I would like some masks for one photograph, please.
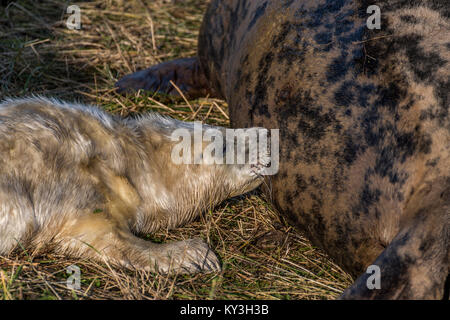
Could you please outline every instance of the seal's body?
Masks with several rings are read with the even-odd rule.
[[[376,1],[381,15],[380,30],[368,28],[369,18],[378,9],[367,10],[372,2],[345,0],[213,0],[207,10],[199,38],[198,59],[193,60],[191,69],[201,68],[203,75],[196,76],[199,84],[209,81],[210,90],[228,101],[232,125],[239,127],[258,125],[268,128],[279,128],[281,136],[280,173],[272,179],[271,198],[279,211],[352,275],[364,274],[344,293],[343,298],[441,298],[444,294],[444,284],[449,273],[450,259],[450,126],[449,103],[450,18],[448,2],[444,1]],[[381,273],[381,289],[370,290],[366,284],[369,275],[364,272],[369,265],[379,266]],[[120,90],[141,88],[132,74],[118,82]],[[143,76],[140,81],[153,79],[159,71],[157,65]],[[171,73],[166,71],[158,76],[166,82]],[[150,87],[156,90],[161,82],[156,81]],[[189,68],[177,68],[180,75]]]
[[[192,220],[202,211],[230,197],[250,191],[263,182],[257,171],[265,165],[235,164],[177,164],[172,161],[173,142],[172,133],[179,128],[193,135],[193,124],[151,114],[135,119],[123,119],[112,116],[95,107],[63,103],[42,98],[10,100],[0,104],[0,255],[7,254],[17,247],[33,250],[52,250],[67,255],[86,258],[103,259],[122,266],[165,273],[178,272],[220,271],[219,261],[204,242],[196,239],[158,245],[138,238],[134,234],[147,234],[162,228],[170,229]],[[204,126],[202,130],[213,129],[224,132],[225,128]],[[200,156],[205,158],[203,142],[199,142]]]

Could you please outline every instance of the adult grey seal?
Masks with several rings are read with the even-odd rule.
[[[276,208],[294,225],[305,232],[311,241],[326,251],[332,259],[358,279],[344,293],[342,298],[427,299],[448,298],[450,227],[450,120],[449,111],[450,7],[447,0],[382,0],[374,2],[362,0],[212,0],[205,15],[199,38],[198,57],[168,62],[123,78],[116,84],[121,92],[142,88],[168,92],[170,79],[194,98],[201,92],[222,97],[228,102],[231,121],[234,127],[260,126],[280,129],[280,171],[271,181],[271,197]],[[380,289],[366,284],[378,275],[365,272],[372,264],[380,270]],[[377,30],[377,14],[381,19]]]

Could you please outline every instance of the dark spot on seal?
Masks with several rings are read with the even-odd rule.
[[[438,164],[440,157],[436,157],[436,158],[431,159],[426,162],[426,166],[433,167],[434,167]]]
[[[357,158],[360,152],[364,152],[365,148],[365,147],[360,145],[360,144],[355,143],[353,139],[352,138],[348,136],[345,140],[345,146],[343,152],[344,152],[343,157],[347,165],[351,165]]]
[[[295,0],[283,0],[282,7],[285,9],[291,6]]]
[[[333,47],[332,38],[332,34],[328,32],[324,32],[320,33],[317,33],[314,37],[314,39],[317,43],[318,44],[322,46],[320,49],[321,49],[321,51],[327,52],[331,50]]]
[[[327,44],[331,42],[332,38],[332,34],[328,32],[320,32],[322,33],[318,33],[314,36],[314,40],[319,44]]]
[[[297,129],[306,137],[315,140],[319,140],[324,136],[326,128],[330,126],[335,119],[335,117],[331,111],[323,113],[321,107],[316,106],[309,90],[300,90],[296,94],[290,91],[289,87],[285,87],[283,90],[279,91],[276,97],[276,101],[283,102],[285,103],[279,107],[280,119],[287,119],[297,117],[297,115],[301,115],[301,116],[297,123]]]
[[[400,101],[405,97],[407,93],[403,86],[401,86],[396,82],[393,81],[384,87],[379,88],[378,94],[379,98],[375,102],[375,106],[380,107],[387,107],[391,111],[395,111],[398,106]]]
[[[440,124],[445,126],[445,121],[449,122],[449,118],[450,92],[450,80],[446,80],[448,81],[437,81],[437,83],[434,87],[435,95],[438,100],[440,108],[439,112],[437,116],[440,122]],[[450,132],[450,127],[447,123],[447,128],[448,128]]]
[[[353,21],[347,18],[339,20],[339,21],[335,26],[335,33],[334,31],[335,36],[340,36],[343,34],[348,32],[353,29],[354,25]]]
[[[334,94],[334,98],[337,105],[340,106],[347,106],[351,105],[354,99],[354,95],[351,91],[352,88],[354,84],[350,81],[344,81]]]
[[[290,22],[284,22],[281,27],[281,29],[279,33],[273,37],[272,41],[271,42],[271,47],[275,48],[276,50],[280,45],[282,43],[283,43],[287,36],[290,31],[291,31],[292,25]]]
[[[347,62],[347,57],[343,52],[339,57],[335,58],[330,64],[328,68],[326,74],[328,83],[329,82],[333,82],[331,83],[337,82],[346,75],[346,74],[350,67],[348,63]]]
[[[349,29],[353,29],[354,31],[346,35],[343,35],[339,37],[338,38],[339,43],[343,49],[347,49],[348,45],[355,43],[354,42],[362,41],[365,33],[365,30],[366,26],[361,26],[354,28],[354,27],[353,21],[351,26],[349,25]],[[352,52],[353,55],[355,59],[360,57],[364,54],[362,49],[358,49],[356,53],[356,50]]]
[[[407,52],[408,57],[411,67],[419,81],[424,82],[429,82],[433,79],[435,72],[448,61],[442,59],[438,53],[432,52],[426,53],[421,47],[417,46],[414,48],[409,45]]]
[[[307,48],[306,49],[306,44],[304,43],[302,48],[293,47],[287,46],[283,46],[278,54],[277,59],[277,60],[281,65],[283,61],[285,61],[285,65],[288,70],[294,62],[297,63],[302,63],[304,60],[304,55]]]
[[[267,93],[268,79],[267,75],[270,68],[274,59],[274,54],[271,52],[267,52],[261,59],[259,63],[259,67],[261,71],[258,76],[257,84],[254,91],[253,96],[253,101],[251,104],[252,106],[249,110],[249,115],[251,120],[253,120],[255,110],[259,115],[263,115],[269,117],[270,115],[267,104],[262,102],[266,100]],[[249,98],[252,99],[252,97]]]
[[[381,194],[381,190],[377,189],[372,190],[369,185],[368,183],[365,183],[359,197],[360,197],[359,202],[353,209],[352,211],[355,216],[359,216],[361,212],[362,213],[366,213],[366,215],[369,211],[369,208],[377,202],[379,201]]]
[[[399,17],[401,18],[400,19],[404,22],[412,24],[416,24],[418,22],[417,18],[411,15],[403,15]]]
[[[268,4],[267,0],[266,2],[265,2],[257,8],[251,21],[250,22],[248,27],[247,30],[250,31],[250,30],[255,24],[260,17],[264,14]]]
[[[296,186],[299,193],[301,193],[305,191],[307,189],[308,185],[307,181],[304,178],[301,174],[296,174]]]

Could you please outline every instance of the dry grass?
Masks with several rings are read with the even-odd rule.
[[[198,120],[228,126],[226,102],[206,98],[193,101],[174,101],[170,97],[139,94],[126,97],[118,95],[112,89],[116,80],[123,75],[159,62],[175,58],[195,55],[198,31],[207,0],[168,1],[158,0],[104,0],[77,2],[82,11],[82,30],[68,30],[65,25],[67,1],[50,0],[36,1],[16,0],[6,9],[0,7],[0,97],[39,94],[101,105],[107,110],[125,116],[149,110],[164,113],[183,120]],[[148,237],[152,241],[173,241],[197,236],[207,240],[223,261],[223,271],[219,274],[167,277],[141,272],[116,269],[89,261],[69,259],[51,254],[41,256],[20,249],[10,257],[0,257],[0,298],[7,299],[331,299],[337,297],[352,279],[277,216],[260,194],[256,192],[250,195],[233,199],[212,210],[196,222],[171,232],[162,231]],[[66,285],[66,268],[73,264],[80,266],[82,274],[82,290],[70,291]]]

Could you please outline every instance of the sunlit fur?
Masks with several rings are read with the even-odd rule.
[[[169,136],[176,128],[186,128],[192,132],[194,125],[161,116],[155,113],[141,116],[135,119],[124,119],[113,116],[95,107],[65,103],[52,99],[36,97],[25,99],[10,99],[0,104],[0,254],[7,254],[20,245],[29,250],[46,249],[73,256],[102,259],[125,266],[153,271],[167,272],[171,271],[182,272],[213,271],[221,269],[218,260],[205,243],[199,240],[191,240],[166,244],[156,244],[142,240],[134,235],[153,232],[161,228],[170,229],[190,221],[206,209],[217,204],[233,195],[242,194],[255,188],[261,183],[261,179],[251,174],[250,165],[176,165],[171,160],[171,153],[174,143]]]

